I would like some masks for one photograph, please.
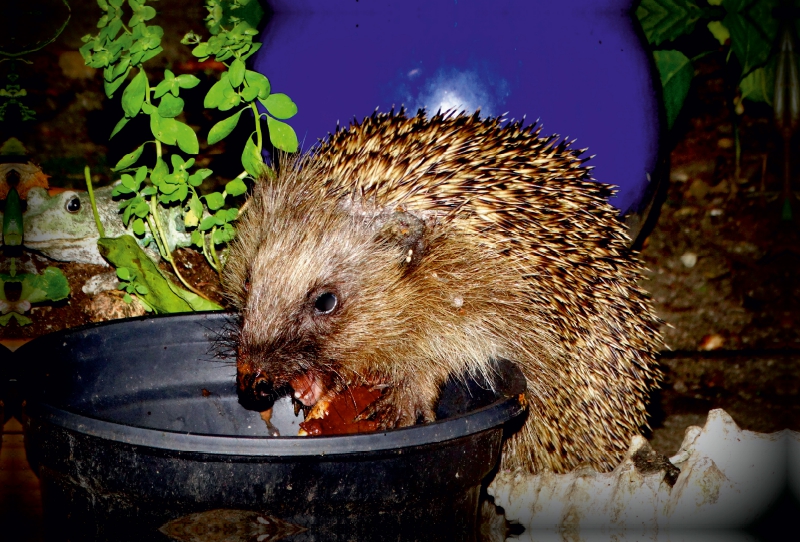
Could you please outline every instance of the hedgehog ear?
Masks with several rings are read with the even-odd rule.
[[[396,211],[385,216],[385,220],[378,226],[376,240],[391,246],[396,246],[401,252],[401,259],[399,263],[404,266],[415,265],[425,252],[425,243],[426,225],[424,220],[410,213],[403,211]]]

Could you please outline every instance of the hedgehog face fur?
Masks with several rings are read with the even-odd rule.
[[[578,152],[515,123],[501,128],[499,119],[482,120],[476,115],[405,116],[401,114],[376,115],[333,135],[312,157],[297,161],[256,185],[225,265],[223,280],[228,296],[241,313],[237,370],[238,387],[242,396],[268,396],[288,386],[308,406],[351,385],[370,384],[386,388],[369,413],[385,429],[431,420],[440,389],[447,377],[491,372],[489,360],[502,357],[518,363],[528,383],[529,418],[523,428],[505,445],[504,466],[561,472],[585,461],[600,469],[611,469],[645,421],[645,399],[659,377],[654,355],[660,343],[655,329],[657,323],[645,294],[635,285],[641,269],[627,249],[624,231],[607,199],[611,189],[591,180]]]

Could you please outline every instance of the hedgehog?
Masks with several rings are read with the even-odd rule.
[[[502,468],[564,472],[586,463],[601,471],[612,470],[646,422],[646,400],[661,378],[656,358],[661,342],[649,297],[636,283],[643,272],[616,211],[608,202],[613,187],[593,181],[584,151],[557,136],[542,137],[540,125],[452,112],[411,116],[395,111],[375,114],[329,135],[310,155],[286,161],[255,184],[223,268],[223,287],[237,314],[237,382],[240,398],[268,398],[290,388],[306,408],[355,386],[374,386],[384,391],[361,415],[384,430],[432,421],[438,397],[446,379],[472,375],[493,378],[492,360],[505,359],[517,364],[526,380],[527,421],[504,445]]]

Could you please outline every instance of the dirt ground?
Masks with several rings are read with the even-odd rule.
[[[651,410],[652,442],[657,451],[675,453],[688,425],[702,425],[709,408],[724,407],[743,428],[764,432],[800,427],[800,294],[800,206],[795,197],[793,220],[781,220],[782,145],[768,109],[748,105],[739,120],[741,144],[740,175],[736,180],[734,124],[723,74],[723,59],[710,55],[702,60],[684,112],[668,144],[672,147],[670,185],[657,223],[640,253],[647,269],[642,286],[652,293],[667,347],[662,357],[666,375],[660,391],[654,394]],[[37,120],[25,123],[0,123],[0,141],[14,136],[24,141],[32,160],[51,176],[50,185],[83,188],[83,164],[90,164],[95,182],[101,184],[113,181],[109,167],[129,150],[123,137],[108,143],[108,133],[121,115],[119,104],[103,97],[100,73],[85,67],[77,51],[81,36],[93,30],[94,16],[73,16],[73,20],[58,40],[30,58],[33,64],[19,67],[20,82],[28,93],[28,105],[37,111]],[[34,306],[30,314],[33,324],[22,327],[13,322],[0,329],[0,337],[8,345],[62,328],[81,325],[98,316],[92,297],[81,290],[90,277],[111,270],[101,266],[50,261],[31,253],[22,256],[40,270],[51,264],[65,271],[72,293],[68,301]],[[217,278],[198,253],[182,249],[179,259],[183,275],[219,299]],[[193,73],[209,86],[215,73],[194,64],[188,50],[174,39],[166,44],[162,63],[177,73]],[[193,11],[180,10],[165,15],[174,22],[168,35],[181,37],[186,30],[201,30],[202,6]],[[227,167],[221,155],[200,154],[199,163],[216,163],[215,170],[224,174]],[[70,1],[74,13],[96,13],[94,0]],[[186,120],[204,134],[214,119],[199,115]]]

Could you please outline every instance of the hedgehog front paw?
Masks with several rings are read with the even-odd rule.
[[[425,423],[435,421],[435,416],[432,406],[432,402],[428,402],[418,394],[413,393],[402,387],[393,387],[386,390],[381,397],[374,401],[356,417],[356,421],[371,420],[377,423],[378,430],[384,430],[415,425],[419,422]]]

